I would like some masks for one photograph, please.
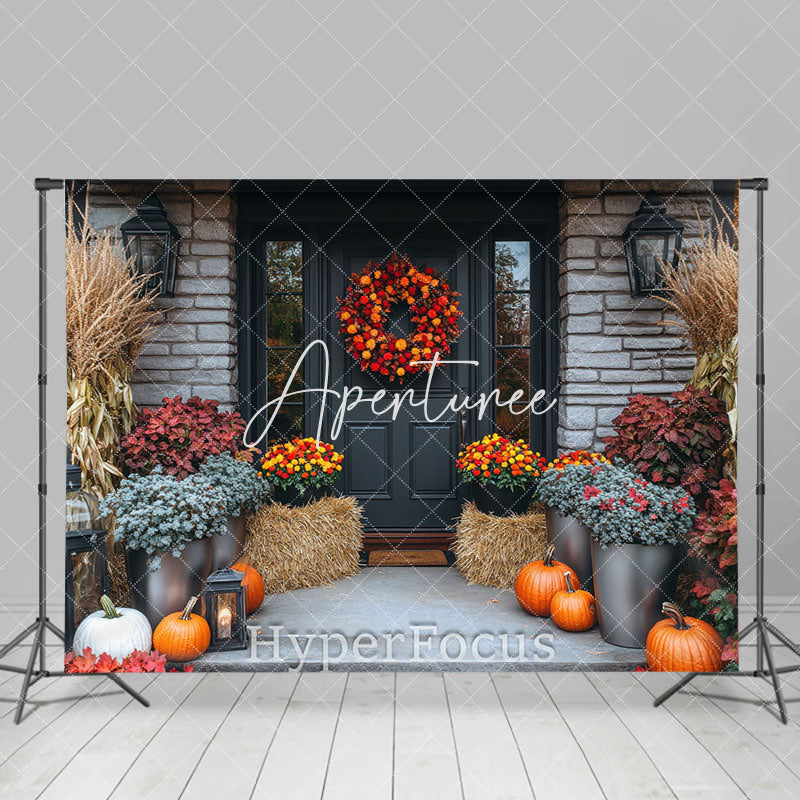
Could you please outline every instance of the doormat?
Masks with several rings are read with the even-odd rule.
[[[448,566],[448,560],[444,551],[438,550],[376,550],[369,553],[367,565],[372,566]]]

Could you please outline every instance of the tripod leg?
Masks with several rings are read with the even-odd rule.
[[[6,654],[12,650],[26,638],[30,634],[36,630],[38,626],[38,622],[35,622],[30,625],[10,642],[0,649],[0,659],[2,659]]]
[[[48,629],[62,641],[65,641],[65,635],[63,631],[55,625],[48,619],[45,623]]]
[[[37,625],[31,648],[31,652],[24,677],[23,683],[17,703],[17,707],[14,719],[15,725],[20,723],[27,697],[27,693],[30,685],[36,659],[39,652],[39,643],[44,634],[44,620],[40,620]]]
[[[150,705],[149,701],[127,684],[114,673],[110,673],[106,676],[145,707],[149,707]]]
[[[747,637],[757,626],[757,620],[753,619],[755,620],[752,621],[740,631],[738,639],[740,641]]]
[[[657,707],[676,693],[691,681],[699,673],[687,673],[679,682],[654,700],[653,707]]]
[[[763,643],[769,673],[770,673],[782,722],[788,724],[788,716],[780,685],[779,676],[775,669],[772,653],[767,631],[763,619],[759,619],[758,623],[761,633],[761,639]]]
[[[796,655],[800,656],[800,645],[793,642],[784,634],[774,626],[766,620],[764,620],[764,624],[767,630],[771,633],[782,643],[788,648],[793,651]]]

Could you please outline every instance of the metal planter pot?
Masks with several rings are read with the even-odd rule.
[[[555,558],[572,568],[577,573],[582,588],[593,593],[593,580],[591,546],[591,533],[590,529],[574,517],[561,515],[550,506],[545,506],[545,518],[548,541],[555,546]]]
[[[160,567],[154,571],[149,570],[149,556],[144,550],[128,550],[128,569],[134,608],[145,614],[153,628],[167,615],[183,609],[189,597],[199,594],[211,570],[213,547],[212,537],[194,540],[186,546],[179,557],[166,554],[162,556]]]
[[[610,545],[604,550],[592,537],[591,552],[599,629],[604,640],[615,645],[632,648],[644,648],[648,631],[662,617],[661,606],[663,601],[673,599],[677,574],[676,566],[679,559],[678,545],[650,545],[632,544]]]
[[[229,567],[241,557],[244,549],[246,534],[243,515],[228,518],[225,532],[212,536],[213,550],[211,572]]]

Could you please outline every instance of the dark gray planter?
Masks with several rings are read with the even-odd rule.
[[[162,555],[160,567],[154,571],[149,569],[150,556],[144,550],[128,550],[128,567],[133,606],[147,617],[153,629],[167,615],[184,608],[189,598],[200,593],[211,569],[213,545],[212,537],[194,540],[186,546],[179,557],[168,554]]]
[[[490,484],[484,487],[477,483],[472,483],[472,497],[479,511],[496,516],[523,515],[527,513],[534,498],[534,488],[522,489],[515,491],[505,488],[501,488]]]
[[[592,537],[591,550],[599,630],[604,640],[615,645],[632,648],[644,648],[647,635],[651,627],[662,618],[661,605],[664,600],[673,600],[679,554],[678,545],[650,545],[632,544],[610,545],[604,549]]]
[[[228,518],[225,532],[212,537],[213,551],[211,571],[227,568],[237,561],[243,554],[246,536],[246,532],[243,515]]]
[[[556,510],[549,506],[545,506],[545,517],[548,541],[555,546],[555,558],[572,568],[577,573],[582,588],[593,594],[593,579],[591,549],[591,533],[590,529],[574,517],[560,515]]]

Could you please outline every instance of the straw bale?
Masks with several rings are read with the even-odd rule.
[[[359,552],[362,548],[361,508],[354,498],[347,497],[318,499],[298,508],[277,503],[266,504],[247,519],[248,536],[243,558],[259,571],[270,594],[323,585],[359,572]]]
[[[456,566],[468,582],[500,588],[513,588],[517,574],[525,564],[543,557],[547,546],[544,512],[538,507],[534,507],[534,511],[529,514],[500,517],[480,512],[474,503],[466,503],[458,522],[453,550],[456,557]]]

